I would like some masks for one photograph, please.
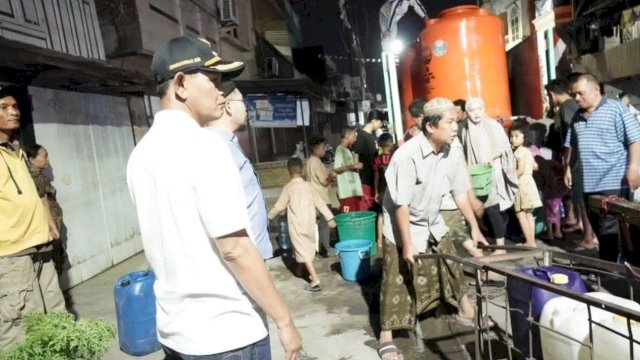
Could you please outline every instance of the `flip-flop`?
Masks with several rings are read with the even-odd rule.
[[[312,292],[318,292],[322,290],[319,284],[311,286],[310,284],[306,284],[304,288],[304,290]]]
[[[378,347],[378,354],[380,358],[381,359],[385,360],[390,359],[388,357],[385,359],[385,355],[397,354],[396,355],[398,360],[403,360],[403,356],[396,346],[392,341],[381,343],[380,343]]]

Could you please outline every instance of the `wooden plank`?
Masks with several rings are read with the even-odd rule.
[[[544,254],[544,249],[535,249],[533,250],[528,250],[522,251],[512,252],[502,255],[491,255],[485,256],[478,258],[474,258],[466,259],[472,262],[482,265],[483,264],[488,264],[500,262],[512,261],[525,259],[542,258]]]
[[[48,49],[26,44],[0,37],[0,46],[3,50],[0,54],[0,66],[3,70],[2,76],[5,80],[12,76],[16,81],[27,76],[32,80],[32,85],[53,88],[58,88],[69,85],[66,79],[77,80],[77,86],[89,86],[93,87],[89,92],[107,93],[130,92],[137,92],[154,93],[155,85],[149,73],[143,73],[110,66],[100,61],[74,56]],[[49,76],[45,73],[49,71],[53,71]],[[42,83],[37,79],[42,75]],[[59,75],[55,74],[56,70],[60,70]]]
[[[632,202],[625,200],[621,200],[617,201],[607,201],[608,213],[622,217],[627,222],[633,225],[640,226],[640,203]],[[599,195],[594,195],[589,198],[589,205],[592,211],[597,212],[602,212],[602,204],[606,197]]]

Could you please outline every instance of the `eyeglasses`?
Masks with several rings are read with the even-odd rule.
[[[251,107],[247,100],[245,99],[239,100],[241,99],[227,99],[227,102],[242,102],[244,105],[246,109],[250,109]]]

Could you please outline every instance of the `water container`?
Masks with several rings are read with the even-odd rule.
[[[529,315],[529,303],[531,300],[531,314],[534,320],[538,321],[544,305],[551,299],[559,296],[556,294],[533,286],[529,283],[515,279],[508,278],[507,289],[510,312],[511,325],[514,344],[516,348],[524,352],[524,357],[529,356],[529,322],[526,320]],[[552,278],[556,279],[555,284],[580,293],[587,293],[587,288],[579,273],[559,267],[549,266],[541,266],[543,267],[519,269],[518,272],[543,281],[551,282]],[[540,344],[540,334],[538,326],[531,325],[532,356],[537,359],[540,359],[542,355]]]
[[[280,216],[277,221],[278,227],[278,235],[277,237],[278,241],[278,245],[281,250],[292,250],[293,246],[290,239],[288,227],[288,221],[286,216]]]
[[[413,83],[422,82],[425,87],[425,93],[413,92],[414,97],[424,96],[427,100],[436,97],[445,97],[449,99],[467,99],[471,97],[479,97],[484,100],[486,111],[489,116],[495,118],[507,118],[511,116],[511,111],[508,70],[504,39],[503,22],[500,17],[491,14],[488,10],[472,5],[451,7],[443,11],[436,17],[425,21],[426,25],[421,35],[423,76],[413,77]]]
[[[119,278],[116,282],[114,292],[119,342],[120,349],[127,354],[135,356],[142,356],[160,350],[161,346],[157,338],[156,317],[156,301],[153,289],[155,277],[152,271],[139,271],[127,274]]]
[[[340,258],[341,270],[343,278],[348,281],[357,281],[365,278],[370,275],[370,260],[371,242],[368,240],[348,240],[346,241],[342,241],[336,244],[335,249]]]
[[[377,213],[372,211],[359,211],[355,212],[352,212],[340,214],[335,216],[335,220],[337,224],[337,231],[340,242],[348,240],[368,240],[371,244],[371,256],[375,256],[377,254],[376,237],[376,225]]]
[[[589,326],[587,305],[581,302],[564,297],[558,297],[548,301],[544,308],[540,317],[540,322],[543,327],[540,330],[540,337],[542,348],[542,355],[545,360],[591,360],[589,347],[580,344],[579,342],[589,344]],[[612,345],[604,345],[606,349],[602,350],[603,344],[609,343],[611,344],[625,342],[626,354],[630,353],[628,343],[624,338],[615,339],[615,334],[593,324],[594,346],[594,354],[599,351],[608,351],[609,357],[601,357],[601,359],[610,359]],[[640,304],[633,301],[602,292],[592,292],[585,295],[622,306],[631,310],[640,311]],[[592,306],[591,311],[592,321],[604,324],[616,317],[613,313]],[[629,355],[622,357],[623,352],[615,352],[617,359],[629,359]],[[620,333],[626,333],[626,320],[622,320],[625,329]],[[636,334],[633,329],[634,338],[640,339],[640,334]],[[558,334],[544,328],[544,326],[558,332]],[[640,348],[637,354],[640,355]]]
[[[624,337],[617,334],[602,327],[595,326],[593,332],[593,349],[594,355],[593,360],[611,360],[614,353],[616,359],[627,359],[640,360],[640,346],[634,342],[633,349],[633,357],[631,357],[630,348],[630,340],[625,337],[632,337],[636,341],[640,340],[640,325],[634,321],[631,321],[631,336],[629,334],[627,319],[623,317],[614,316],[609,319],[603,320],[601,324],[624,335]]]

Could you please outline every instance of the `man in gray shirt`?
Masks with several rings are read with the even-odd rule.
[[[247,202],[247,209],[250,217],[252,237],[260,253],[265,260],[273,257],[273,252],[268,225],[267,208],[258,177],[250,161],[245,155],[238,142],[238,137],[233,133],[246,127],[247,111],[246,103],[241,93],[232,82],[226,82],[221,85],[226,102],[222,118],[208,123],[206,128],[226,140],[232,155],[240,173],[242,184]]]
[[[396,151],[386,171],[387,191],[384,197],[383,208],[384,223],[383,227],[384,243],[383,278],[381,292],[381,328],[379,354],[383,359],[399,359],[399,352],[393,342],[392,330],[413,329],[416,323],[417,315],[436,307],[440,301],[445,301],[459,308],[458,320],[469,325],[474,316],[474,309],[466,294],[466,286],[461,264],[442,261],[427,260],[415,261],[414,256],[423,253],[437,253],[457,255],[449,231],[440,214],[441,200],[446,193],[451,193],[455,201],[471,228],[471,236],[474,242],[484,242],[468,198],[469,182],[463,161],[464,155],[460,148],[450,146],[457,135],[456,111],[452,102],[444,98],[434,98],[425,104],[423,112],[422,132],[408,141]]]

